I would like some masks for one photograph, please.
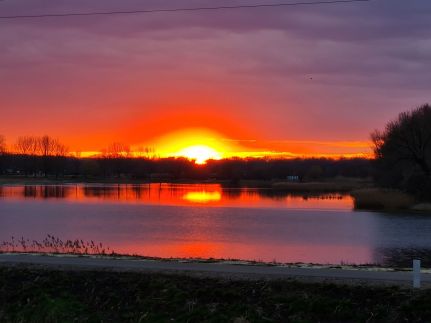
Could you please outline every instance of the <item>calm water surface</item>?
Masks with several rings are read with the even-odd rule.
[[[431,217],[418,214],[353,211],[353,201],[349,195],[332,194],[312,196],[304,196],[276,193],[267,189],[226,189],[217,184],[193,184],[97,185],[0,186],[0,241],[10,240],[11,236],[42,240],[48,233],[64,239],[94,240],[110,247],[117,252],[162,257],[177,257],[228,258],[282,262],[343,263],[375,263],[387,265],[409,265],[412,257],[421,257],[428,267],[431,245]]]

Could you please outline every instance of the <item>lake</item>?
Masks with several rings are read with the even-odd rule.
[[[49,234],[63,239],[78,239],[99,242],[119,253],[161,257],[242,259],[248,260],[329,264],[379,264],[391,266],[409,266],[413,257],[422,258],[425,266],[430,266],[431,232],[431,216],[414,213],[386,213],[353,210],[353,199],[348,195],[336,194],[302,195],[275,192],[270,189],[225,188],[218,184],[149,184],[135,185],[72,184],[68,185],[30,185],[0,186],[0,241],[10,241],[12,237],[41,241]]]

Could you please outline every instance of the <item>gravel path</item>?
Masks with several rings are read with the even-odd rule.
[[[320,268],[304,268],[300,267],[228,264],[223,262],[209,263],[132,259],[125,259],[67,256],[53,256],[22,254],[0,254],[0,265],[5,266],[23,265],[63,269],[133,271],[192,274],[202,276],[254,279],[258,278],[271,279],[294,279],[310,281],[324,281],[348,283],[364,283],[412,286],[412,272],[406,271],[393,271],[358,269]],[[431,287],[431,273],[421,273],[422,287]]]

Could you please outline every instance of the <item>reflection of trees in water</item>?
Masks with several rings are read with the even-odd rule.
[[[38,190],[36,186],[24,186],[24,191],[23,193],[24,197],[36,197],[38,196],[37,191],[38,193]]]
[[[222,188],[223,197],[230,199],[237,199],[243,196],[252,197],[256,197],[267,199],[280,201],[285,199],[289,197],[292,198],[301,198],[305,201],[309,199],[330,200],[341,200],[349,195],[348,194],[334,193],[321,193],[317,192],[313,193],[293,192],[285,190],[281,190],[268,188]]]
[[[160,196],[162,192],[168,192],[170,196],[175,197],[182,196],[187,189],[170,185],[171,184],[165,185],[160,183],[158,184],[122,184],[102,186],[84,186],[82,189],[83,195],[88,198],[94,198],[116,200],[147,200],[152,196],[156,198]]]
[[[43,185],[41,186],[24,186],[23,195],[24,197],[41,198],[64,198],[70,195],[74,188],[72,187],[61,186],[53,185]]]
[[[90,198],[108,199],[112,200],[131,199],[141,199],[144,193],[148,190],[148,186],[138,185],[117,184],[119,185],[95,186],[86,186],[82,187],[82,191],[84,196]]]
[[[142,199],[143,196],[148,190],[149,192],[148,185],[144,186],[140,185],[132,185],[132,192],[133,192],[136,199]]]
[[[301,198],[304,200],[312,199],[327,200],[340,200],[348,196],[340,193],[314,193],[294,192],[268,188],[233,188],[223,187],[217,184],[161,184],[122,184],[92,185],[25,185],[21,187],[7,188],[0,187],[0,196],[21,196],[27,198],[39,198],[43,199],[52,198],[67,198],[71,199],[92,198],[104,200],[144,200],[160,198],[161,194],[166,199],[172,198],[177,199],[183,197],[186,193],[191,191],[220,192],[223,199],[228,200],[248,199],[252,200],[265,199],[282,201],[287,198]]]
[[[370,237],[370,246],[372,249],[374,262],[387,266],[403,267],[412,268],[412,259],[418,259],[422,260],[424,266],[431,268],[431,240],[430,236],[431,228],[431,219],[423,214],[419,214],[406,211],[401,212],[368,212],[360,213],[374,220],[370,224],[368,233],[372,230]]]
[[[413,259],[420,259],[422,267],[431,268],[431,249],[427,248],[376,248],[374,251],[374,258],[378,264],[389,267],[406,268],[412,267],[412,263]]]
[[[81,189],[83,189],[84,196],[88,197],[103,198],[111,198],[119,195],[120,186],[98,186],[94,187],[90,186],[85,186]]]
[[[222,196],[232,200],[235,199],[239,199],[243,193],[244,192],[243,189],[228,188],[224,189],[223,187],[222,192]]]
[[[301,198],[305,200],[311,199],[328,200],[340,200],[348,196],[348,194],[332,193],[312,193],[294,192],[282,190],[264,189],[257,189],[257,193],[262,197],[267,198],[280,200],[288,197],[292,197]]]

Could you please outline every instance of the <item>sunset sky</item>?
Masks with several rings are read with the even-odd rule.
[[[0,132],[11,145],[19,135],[49,135],[60,138],[72,151],[97,152],[113,142],[122,142],[135,147],[155,147],[157,153],[174,155],[190,146],[206,145],[222,153],[221,157],[237,154],[258,156],[267,154],[301,156],[369,153],[369,132],[381,127],[400,112],[430,101],[431,71],[431,0],[375,0],[367,2],[264,8],[78,17],[61,17],[18,19],[0,19]],[[4,0],[0,2],[0,16],[48,13],[130,10],[242,4],[292,2],[296,1],[226,0]]]

